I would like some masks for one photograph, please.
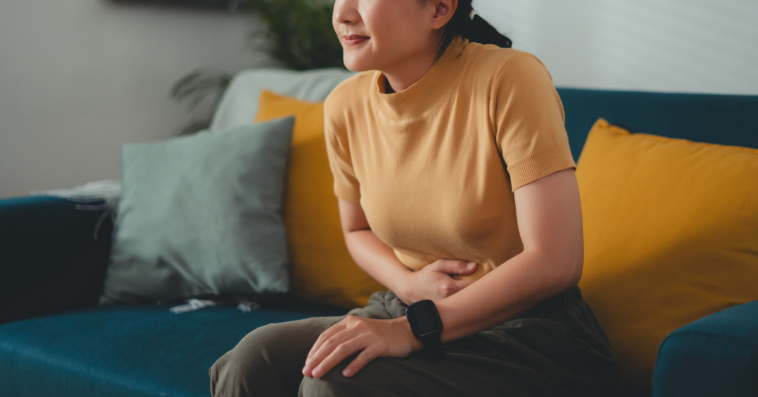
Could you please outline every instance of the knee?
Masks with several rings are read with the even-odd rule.
[[[439,387],[446,379],[436,375],[434,370],[429,367],[426,358],[419,354],[415,354],[404,358],[378,357],[371,361],[355,374],[349,377],[345,377],[341,374],[349,364],[356,359],[359,352],[343,360],[320,378],[304,377],[300,384],[298,397],[351,396],[382,395],[392,396],[427,395],[449,395],[453,390],[447,386]]]
[[[344,377],[342,373],[349,363],[359,356],[357,352],[336,365],[328,372],[320,378],[308,377],[303,377],[299,390],[298,397],[314,397],[344,395],[363,395],[367,393],[361,382],[361,378],[366,376],[370,370],[363,371],[366,367],[362,371],[350,378]]]
[[[320,378],[306,377],[302,379],[298,393],[298,397],[312,397],[331,396],[338,395],[339,391],[345,388],[341,387],[342,380],[337,377],[342,377],[341,373],[335,369],[333,369]]]
[[[226,370],[229,353],[229,351],[221,357],[211,366],[209,370],[210,382],[210,386],[211,396],[220,396],[219,384],[223,384],[223,382],[219,382],[219,380],[222,376],[222,372],[226,376]]]
[[[245,335],[229,353],[232,364],[241,364],[250,361],[250,357],[258,357],[263,354],[268,350],[275,350],[281,345],[286,347],[286,341],[287,333],[283,328],[281,323],[270,323],[257,328]]]
[[[247,394],[241,392],[250,390],[249,385],[257,382],[256,377],[267,373],[265,367],[270,365],[267,360],[269,349],[276,349],[277,341],[276,336],[281,334],[276,329],[275,324],[268,324],[251,331],[232,349],[219,358],[209,369],[211,396],[238,396]]]

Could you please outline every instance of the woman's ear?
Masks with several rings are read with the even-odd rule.
[[[439,29],[446,25],[450,20],[454,14],[457,8],[458,4],[458,0],[431,0],[431,2],[435,7],[435,12],[433,16],[432,23],[432,27],[435,29]]]

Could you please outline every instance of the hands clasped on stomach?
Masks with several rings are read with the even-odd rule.
[[[454,294],[477,280],[472,279],[464,280],[457,280],[451,275],[469,275],[475,272],[478,266],[477,262],[468,262],[463,260],[449,259],[439,259],[424,266],[421,270],[409,273],[403,279],[398,281],[398,290],[393,292],[405,303],[409,305],[414,302],[426,299],[437,301]]]

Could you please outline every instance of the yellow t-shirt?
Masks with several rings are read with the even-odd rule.
[[[513,191],[530,182],[566,168],[576,168],[569,146],[562,103],[546,68],[535,56],[523,51],[476,43],[457,37],[450,44],[443,55],[420,80],[401,92],[386,95],[383,74],[377,70],[359,73],[338,84],[325,101],[325,136],[336,196],[350,202],[360,203],[372,230],[380,240],[392,247],[398,259],[413,271],[441,258],[479,262],[476,272],[468,276],[455,275],[457,279],[479,278],[522,251],[523,245],[518,231]]]

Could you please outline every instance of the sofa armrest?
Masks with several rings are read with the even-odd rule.
[[[113,223],[103,199],[87,199],[86,203],[50,196],[25,196],[0,199],[0,240],[3,248],[0,252],[0,324],[25,318],[96,304],[100,294],[110,251]]]
[[[718,395],[736,397],[758,395],[758,383],[754,375],[758,372],[758,300],[720,311],[677,329],[664,339],[660,346],[654,373],[653,386],[653,396],[686,396],[690,397]]]

